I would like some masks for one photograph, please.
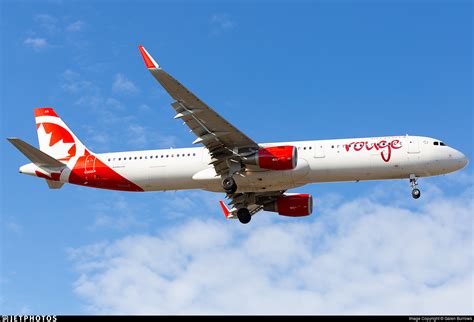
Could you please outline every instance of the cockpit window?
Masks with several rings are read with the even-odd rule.
[[[443,142],[440,142],[441,147],[442,146],[446,146],[447,145]]]
[[[439,145],[439,142],[436,141],[432,143],[435,145]]]

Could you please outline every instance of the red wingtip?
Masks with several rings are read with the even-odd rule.
[[[58,116],[55,112],[53,108],[47,107],[43,107],[45,108],[36,108],[34,109],[34,113],[35,117],[44,116],[51,116],[58,117]]]
[[[227,207],[224,203],[223,201],[219,201],[221,207],[223,211],[226,218],[228,218],[230,213],[229,209]]]
[[[157,68],[157,67],[150,56],[149,55],[145,49],[142,45],[139,45],[138,47],[139,49],[146,66],[148,69],[153,68]]]

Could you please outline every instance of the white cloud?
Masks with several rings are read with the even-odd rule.
[[[58,20],[54,17],[48,14],[37,14],[34,18],[34,20],[40,24],[55,24],[57,21]]]
[[[136,149],[148,147],[153,148],[169,148],[175,146],[179,140],[176,136],[170,135],[165,135],[149,128],[135,123],[129,124],[127,134],[128,138],[127,142],[132,149]]]
[[[138,106],[139,111],[142,112],[146,113],[152,111],[152,109],[149,105],[145,104],[140,104],[142,105]]]
[[[62,74],[62,81],[61,88],[65,91],[72,94],[97,93],[99,89],[91,83],[93,82],[82,79],[81,75],[78,73],[67,68]]]
[[[211,31],[211,35],[214,36],[218,35],[226,31],[234,28],[236,24],[235,23],[228,14],[222,13],[217,13],[212,15],[210,19]]]
[[[68,24],[49,14],[38,14],[34,16],[35,28],[28,31],[28,37],[23,42],[23,44],[32,48],[37,51],[39,51],[49,47],[56,46],[64,47],[64,43],[72,46],[77,50],[82,48],[87,45],[87,41],[78,36],[77,37],[78,32],[83,31],[86,25],[84,21],[78,20]]]
[[[24,40],[23,44],[35,50],[36,51],[40,51],[48,47],[49,45],[48,41],[44,38],[34,38],[28,37],[28,38]]]
[[[148,224],[143,218],[139,218],[136,206],[132,209],[124,197],[119,195],[97,203],[93,207],[93,211],[95,214],[95,219],[93,224],[89,228],[93,230],[104,228],[118,230],[129,229],[132,227],[144,227]]]
[[[108,148],[108,145],[110,141],[110,134],[105,131],[101,130],[89,125],[85,125],[84,127],[86,131],[87,135],[87,141],[92,143],[92,147],[96,146],[94,145],[100,145],[102,149],[103,148]]]
[[[116,74],[114,83],[113,84],[112,88],[113,92],[117,93],[132,94],[139,92],[139,90],[135,84],[131,81],[126,78],[123,74]]]
[[[5,227],[10,231],[16,234],[21,234],[23,231],[23,227],[19,224],[13,221],[5,221]]]
[[[51,15],[47,14],[37,14],[34,18],[35,21],[40,27],[43,31],[49,34],[52,34],[60,31],[60,29],[57,25],[57,19]]]
[[[83,30],[85,26],[85,24],[84,22],[79,20],[79,21],[74,22],[70,24],[66,27],[66,31],[71,32],[79,32]]]
[[[154,235],[133,235],[111,242],[89,245],[72,251],[72,258],[80,275],[75,284],[75,292],[86,302],[88,311],[94,313],[143,314],[237,314],[241,313],[258,314],[473,314],[473,270],[472,233],[473,211],[472,188],[468,188],[458,197],[445,197],[442,192],[435,197],[419,200],[415,209],[366,198],[344,201],[333,198],[329,202],[338,204],[309,219],[280,218],[262,212],[247,227],[235,221],[226,221],[216,216],[212,219],[190,220]],[[196,207],[193,212],[207,212],[207,208]]]
[[[189,192],[177,191],[169,191],[164,193],[165,199],[162,207],[161,207],[163,214],[168,218],[174,220],[178,219],[189,218],[189,214],[192,213],[194,217],[198,215],[194,210],[199,209],[201,213],[213,213],[217,208],[216,207],[220,198],[223,198],[218,194],[199,190],[187,191]],[[222,219],[224,216],[222,213]]]

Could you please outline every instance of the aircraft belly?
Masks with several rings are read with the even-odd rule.
[[[304,159],[299,159],[296,169],[281,171],[271,170],[254,170],[245,172],[243,175],[236,174],[234,177],[238,188],[237,192],[255,192],[266,191],[285,190],[304,185],[309,181],[307,177],[310,169],[308,162]],[[221,185],[221,177],[216,175],[216,173],[213,168],[208,168],[195,173],[192,177],[194,181],[200,182],[200,184],[205,190],[217,192],[223,192]]]

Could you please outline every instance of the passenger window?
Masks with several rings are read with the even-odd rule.
[[[111,160],[109,157],[108,161],[110,162]]]
[[[193,157],[194,156],[197,154],[193,153]]]
[[[306,147],[302,148],[305,150],[306,150]]]
[[[142,159],[142,156],[140,156],[139,159]]]

